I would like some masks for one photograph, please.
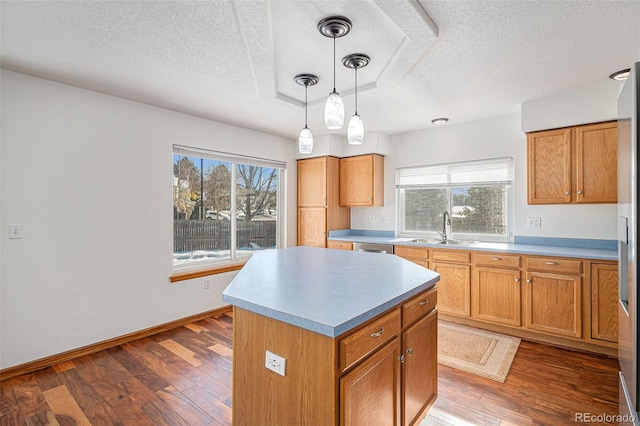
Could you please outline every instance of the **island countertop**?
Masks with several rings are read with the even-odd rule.
[[[373,253],[306,247],[301,246],[255,253],[223,292],[223,300],[240,308],[331,337],[337,337],[383,312],[434,286],[440,277],[437,273],[395,256]]]

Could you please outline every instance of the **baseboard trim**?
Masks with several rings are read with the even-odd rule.
[[[6,380],[20,375],[30,373],[59,363],[68,361],[136,340],[166,331],[197,321],[210,317],[224,314],[232,311],[232,306],[225,306],[216,309],[162,324],[96,343],[22,364],[4,369],[0,370],[0,381]]]

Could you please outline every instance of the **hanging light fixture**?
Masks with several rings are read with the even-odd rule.
[[[333,90],[329,95],[325,104],[325,124],[327,129],[342,129],[344,122],[344,105],[340,96],[335,87],[335,62],[336,38],[342,37],[350,32],[352,25],[351,21],[346,17],[338,15],[333,15],[322,19],[318,22],[317,27],[321,34],[327,37],[333,38],[333,81],[334,85]]]
[[[357,70],[368,65],[370,58],[368,55],[360,53],[356,53],[345,56],[342,61],[344,66],[355,70],[355,113],[349,123],[347,136],[349,144],[358,145],[363,143],[364,135],[364,128],[362,120],[358,114],[357,105]]]
[[[305,127],[301,131],[299,137],[299,152],[302,154],[311,154],[313,147],[313,135],[307,125],[307,94],[308,86],[312,86],[318,83],[319,79],[316,75],[310,74],[299,74],[294,77],[294,79],[297,84],[305,86]]]

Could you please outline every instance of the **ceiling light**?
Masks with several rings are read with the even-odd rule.
[[[439,125],[444,124],[448,122],[448,118],[442,117],[440,118],[436,118],[430,121],[434,124]]]
[[[627,79],[630,72],[630,69],[625,69],[616,72],[610,75],[609,78],[618,81],[626,80]]]
[[[335,60],[336,38],[344,36],[350,32],[352,25],[351,21],[346,17],[338,15],[333,15],[325,18],[318,22],[317,27],[321,34],[327,37],[333,38],[333,81],[334,85],[333,90],[329,95],[325,104],[325,124],[327,129],[342,129],[344,122],[344,105],[340,96],[335,87]]]
[[[358,145],[363,143],[364,133],[364,128],[362,120],[357,111],[357,70],[368,65],[370,58],[367,54],[357,53],[345,56],[342,61],[344,66],[355,70],[355,113],[349,123],[347,136],[349,144]]]
[[[297,84],[305,86],[305,126],[301,131],[299,137],[299,152],[302,154],[311,154],[313,147],[313,135],[307,125],[307,94],[308,86],[318,84],[319,79],[316,75],[310,74],[300,74],[293,77]]]

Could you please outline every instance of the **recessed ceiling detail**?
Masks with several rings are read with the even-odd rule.
[[[331,2],[323,1],[285,2],[278,1],[256,2],[236,2],[237,22],[241,28],[259,95],[264,98],[276,98],[300,106],[304,106],[297,85],[291,80],[290,75],[303,72],[318,74],[320,82],[308,104],[322,103],[332,90],[332,63],[326,58],[331,58],[332,44],[318,30],[323,20],[336,15],[349,16],[351,27],[337,21],[335,26],[327,25],[326,31],[334,30],[341,34],[348,33],[337,45],[336,57],[340,58],[353,51],[366,51],[375,56],[376,62],[360,75],[359,93],[379,87],[394,87],[423,55],[438,36],[437,27],[420,5],[412,2],[392,2],[377,0],[356,2],[348,1]],[[352,95],[354,91],[351,73],[344,69],[337,69],[336,74],[336,90],[343,96]],[[258,13],[269,16],[268,25],[260,26],[252,25]],[[289,30],[293,24],[296,28],[296,34],[293,38]]]

